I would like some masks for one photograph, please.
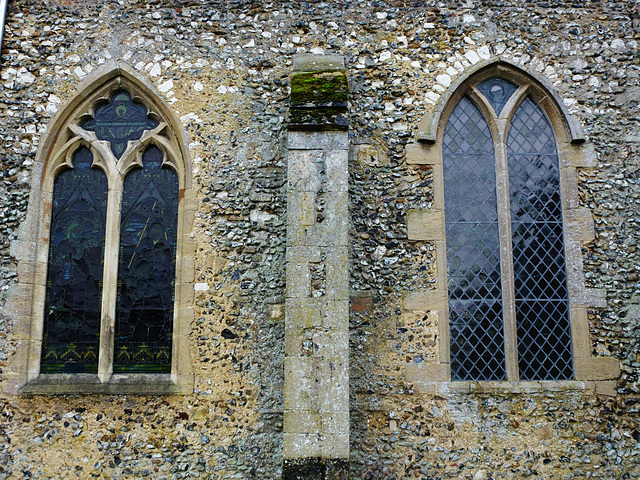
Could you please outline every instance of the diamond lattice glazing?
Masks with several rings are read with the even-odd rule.
[[[568,311],[568,303],[557,151],[552,127],[540,108],[528,97],[521,105],[513,118],[508,140],[508,157],[511,209],[516,318],[518,326],[518,345],[520,378],[525,380],[568,379],[573,377],[570,329]]]
[[[502,295],[500,287],[500,257],[496,195],[495,159],[493,142],[488,125],[477,108],[467,98],[463,98],[451,114],[444,134],[443,147],[449,300],[450,318],[451,364],[452,378],[458,380],[497,380],[506,378],[502,310]]]

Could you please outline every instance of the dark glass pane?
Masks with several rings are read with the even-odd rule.
[[[516,299],[528,300],[549,299],[567,299],[566,275],[562,234],[562,224],[558,222],[524,222],[520,223],[512,222],[513,228],[513,250]]]
[[[108,186],[105,174],[97,168],[91,168],[93,158],[89,149],[81,147],[73,155],[73,169],[64,171],[55,178],[50,232],[50,245],[47,277],[41,369],[42,373],[97,373],[98,353],[98,338],[100,326],[105,224]]]
[[[517,300],[518,346],[520,377],[523,380],[565,380],[573,378],[573,371],[571,359],[571,338],[569,322],[557,320],[568,319],[568,302],[561,300],[554,301],[550,300],[543,301]]]
[[[485,81],[476,88],[485,96],[492,106],[497,116],[499,116],[502,110],[509,99],[517,89],[515,85],[505,80],[496,78]]]
[[[83,129],[95,132],[98,139],[110,142],[111,149],[116,158],[120,158],[126,149],[129,140],[135,140],[140,139],[145,130],[153,129],[158,125],[157,121],[148,118],[146,106],[133,102],[129,93],[125,91],[119,91],[112,95],[109,103],[100,106],[95,109],[94,118],[80,125]]]
[[[502,380],[506,378],[502,310],[502,300],[449,300],[450,333],[451,339],[451,371],[453,380]]]
[[[521,222],[555,222],[562,218],[559,180],[558,159],[556,154],[522,154],[510,152],[510,162],[516,163],[514,174],[510,174],[511,216]]]
[[[568,379],[573,377],[568,301],[559,179],[558,160],[552,127],[544,114],[532,100],[528,98],[521,104],[513,119],[508,138],[508,155],[513,244],[514,271],[520,378],[524,380]]]
[[[452,378],[458,380],[495,380],[504,379],[506,375],[504,354],[503,313],[501,287],[495,161],[493,142],[488,125],[478,110],[467,98],[463,98],[451,114],[444,133],[443,148],[449,303]]]
[[[125,179],[123,188],[120,253],[114,372],[170,372],[172,340],[178,202],[179,188],[177,176],[173,170],[162,166],[163,153],[153,145],[143,155],[143,168],[130,172]]]
[[[495,244],[498,237],[498,228],[496,223],[464,222],[447,224],[447,245],[449,298],[454,299],[501,299],[501,291],[499,267],[500,259]]]

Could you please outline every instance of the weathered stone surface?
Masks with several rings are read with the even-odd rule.
[[[638,55],[637,2],[492,2],[304,2],[188,2],[15,0],[9,3],[1,61],[0,265],[0,478],[24,477],[41,478],[283,478],[284,323],[280,310],[285,301],[286,148],[319,150],[336,139],[304,137],[316,132],[286,132],[290,81],[295,53],[319,52],[343,55],[349,87],[349,137],[338,131],[342,150],[353,149],[349,162],[349,297],[370,300],[351,305],[350,323],[351,448],[348,478],[385,479],[433,478],[470,480],[481,470],[490,478],[621,478],[638,474],[640,379],[637,300],[640,258],[638,217],[640,131],[637,123]],[[15,384],[27,316],[14,315],[5,300],[25,269],[16,262],[34,261],[32,225],[25,220],[31,184],[40,177],[43,165],[34,161],[54,116],[73,96],[82,78],[114,61],[123,61],[155,86],[183,123],[193,164],[196,210],[189,236],[194,241],[194,281],[209,286],[193,298],[194,315],[188,344],[194,365],[195,393],[187,398],[176,396],[91,395],[15,396]],[[584,299],[589,336],[581,339],[593,358],[618,362],[622,370],[616,380],[538,385],[537,389],[442,389],[422,392],[404,378],[405,365],[427,360],[435,319],[405,311],[407,295],[445,286],[435,267],[435,245],[427,240],[407,241],[406,211],[438,208],[431,164],[414,164],[413,142],[421,119],[465,71],[497,56],[543,76],[583,127],[588,141],[571,149],[588,150],[561,167],[575,170],[579,185],[569,200],[593,214],[595,237],[577,248],[589,292]],[[344,318],[347,299],[320,304],[309,325],[336,328],[334,320]],[[234,331],[238,338],[224,338],[223,329]],[[303,241],[318,239],[314,230]],[[46,262],[46,248],[37,261]]]
[[[620,365],[618,359],[606,358],[591,358],[587,359],[576,359],[575,364],[575,377],[579,380],[585,379],[596,380],[616,380],[620,375]]]
[[[288,175],[288,214],[286,266],[287,271],[285,333],[284,443],[284,478],[325,478],[325,467],[330,460],[339,458],[346,474],[349,455],[349,339],[348,332],[349,314],[347,303],[349,297],[348,210],[348,155],[345,147],[347,136],[329,133],[297,134],[289,134]],[[315,466],[319,458],[323,466]]]
[[[347,112],[348,86],[343,57],[339,55],[317,55],[299,54],[294,57],[293,71],[291,77],[291,86],[290,99],[291,105],[289,123],[289,130],[346,130],[348,126]]]
[[[444,212],[440,211],[435,211],[431,212],[425,211],[411,210],[407,212],[407,235],[410,240],[425,240],[436,241],[445,239],[445,231]]]

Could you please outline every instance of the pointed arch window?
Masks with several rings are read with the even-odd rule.
[[[172,324],[174,296],[175,260],[177,232],[178,180],[174,171],[168,167],[163,167],[163,153],[157,146],[150,146],[141,157],[143,166],[130,172],[125,178],[122,201],[115,341],[114,372],[147,371],[167,372],[170,365]]]
[[[454,380],[564,380],[573,378],[573,367],[558,155],[553,128],[545,113],[521,87],[501,78],[489,78],[470,90],[453,108],[444,131],[443,144],[443,167],[450,334],[451,375]]]
[[[100,169],[92,168],[93,156],[90,150],[84,146],[79,146],[72,155],[72,168],[57,174],[54,184],[50,234],[42,356],[42,371],[47,373],[62,372],[97,372],[99,346],[98,342],[101,314],[102,284],[108,184],[106,176]]]
[[[44,204],[39,227],[45,230],[48,243],[39,246],[46,261],[34,274],[32,332],[27,359],[27,373],[22,392],[183,393],[191,390],[192,380],[186,335],[192,316],[188,291],[192,290],[192,255],[186,254],[191,245],[185,233],[193,207],[189,203],[191,187],[190,170],[184,141],[176,132],[170,112],[150,90],[120,68],[76,104],[72,102],[51,133],[56,136],[44,147],[41,157],[45,158],[40,195]],[[37,294],[42,283],[45,295]]]

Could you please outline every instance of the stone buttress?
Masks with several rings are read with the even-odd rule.
[[[287,480],[320,479],[342,480],[348,478],[349,438],[349,354],[348,331],[349,311],[348,218],[348,139],[346,115],[347,101],[347,84],[343,57],[339,56],[297,55],[295,59],[291,85],[291,110],[288,138],[288,168],[286,274],[284,431],[284,459],[283,478]]]

